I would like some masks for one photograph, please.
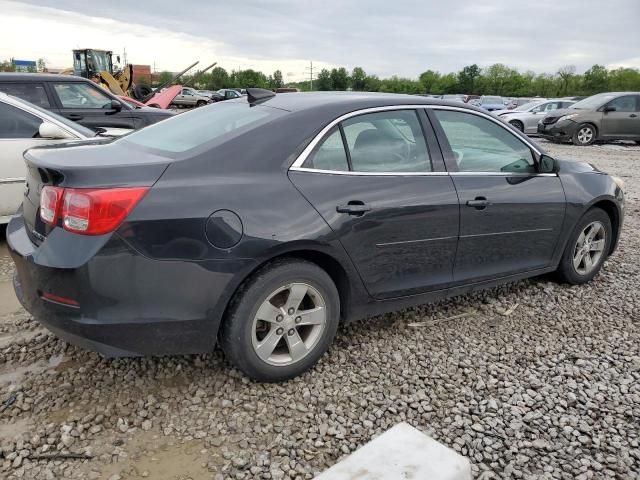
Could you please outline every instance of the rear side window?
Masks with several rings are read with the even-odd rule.
[[[39,127],[42,122],[40,118],[30,114],[22,110],[7,104],[0,102],[0,138],[5,139],[22,139],[37,138],[39,134]]]
[[[394,110],[360,115],[346,120],[333,129],[305,162],[303,167],[327,170],[342,171],[349,169],[354,172],[373,173],[401,173],[406,172],[419,173],[432,172],[432,167],[423,132],[415,110]],[[345,136],[343,141],[340,128]]]
[[[315,150],[306,163],[307,168],[311,168],[323,170],[340,171],[349,171],[348,161],[341,134],[339,128],[335,127],[326,138]]]
[[[0,83],[0,91],[27,101],[42,108],[49,108],[50,105],[46,91],[43,84],[35,83],[25,83],[21,84],[15,83]]]
[[[216,139],[224,140],[245,132],[264,124],[274,118],[284,115],[285,111],[265,106],[252,106],[244,102],[221,102],[172,117],[128,135],[121,140],[138,145],[171,153],[182,153],[203,145]]]

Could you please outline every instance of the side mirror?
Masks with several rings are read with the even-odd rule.
[[[61,139],[74,138],[60,127],[57,125],[46,121],[39,125],[39,137],[47,139]]]
[[[122,103],[119,101],[114,99],[114,100],[111,101],[111,109],[117,112],[121,111],[122,109]]]
[[[603,113],[612,112],[616,111],[616,107],[612,106],[605,106],[603,109]]]
[[[122,62],[121,61],[121,59],[119,55],[118,54],[116,58],[118,63]]]
[[[539,160],[540,173],[556,173],[556,163],[553,158],[546,154],[542,154]]]

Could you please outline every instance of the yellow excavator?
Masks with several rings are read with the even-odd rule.
[[[73,69],[67,69],[63,73],[71,74],[94,80],[102,86],[116,95],[128,96],[134,98],[146,96],[150,91],[141,86],[137,89],[133,84],[133,65],[128,64],[114,71],[113,52],[111,51],[92,49],[77,49],[73,51],[74,64]],[[116,58],[118,65],[120,62],[120,56],[118,54]],[[137,91],[142,89],[146,91]]]

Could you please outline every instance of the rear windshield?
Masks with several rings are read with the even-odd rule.
[[[266,123],[275,118],[285,114],[285,111],[261,105],[250,106],[246,101],[242,102],[227,101],[199,108],[167,119],[130,134],[121,140],[142,146],[171,153],[182,153],[210,142],[215,139],[225,140],[238,134],[246,132]]]

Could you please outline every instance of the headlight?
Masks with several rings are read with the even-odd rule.
[[[612,180],[616,183],[619,188],[624,191],[624,188],[625,184],[624,180],[619,177],[615,176],[611,176]]]
[[[579,115],[579,113],[573,113],[575,114],[570,114],[562,116],[558,119],[558,122],[566,120],[569,120]]]

